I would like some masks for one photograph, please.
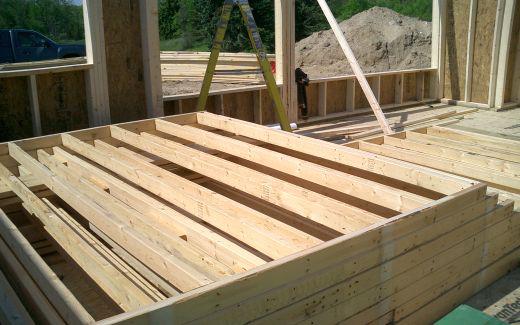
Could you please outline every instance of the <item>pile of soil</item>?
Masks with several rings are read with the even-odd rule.
[[[341,28],[345,35],[360,65],[365,73],[418,68],[428,68],[431,64],[431,23],[399,14],[388,8],[374,7],[350,18],[340,23]],[[320,77],[349,74],[352,72],[343,52],[331,30],[317,32],[302,40],[296,44],[296,64],[300,67],[311,77]]]
[[[374,7],[350,18],[340,23],[341,28],[345,35],[364,73],[431,67],[431,23],[399,14],[389,8]],[[332,31],[327,30],[317,32],[302,40],[296,44],[296,65],[300,67],[312,78],[353,74],[347,60]],[[165,95],[170,95],[200,92],[201,82],[195,81],[168,81],[163,83],[163,91]],[[211,89],[237,88],[242,84],[230,84],[214,83]]]

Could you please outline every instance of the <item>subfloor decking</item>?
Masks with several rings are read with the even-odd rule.
[[[20,300],[35,321],[87,323],[111,317],[104,323],[173,321],[226,322],[301,322],[328,323],[342,321],[357,323],[386,320],[408,322],[432,319],[438,312],[427,313],[424,306],[435,302],[439,311],[447,306],[437,299],[454,287],[465,286],[458,294],[464,297],[507,271],[519,261],[519,220],[513,216],[511,201],[498,202],[497,195],[488,195],[485,184],[354,149],[339,146],[208,113],[196,113],[159,119],[147,120],[7,143],[0,146],[0,241],[1,271],[11,283],[17,283]]]

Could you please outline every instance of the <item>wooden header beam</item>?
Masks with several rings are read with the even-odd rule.
[[[355,75],[377,119],[380,126],[385,134],[392,134],[393,132],[389,125],[373,92],[347,41],[336,20],[325,0],[317,0],[329,23]]]

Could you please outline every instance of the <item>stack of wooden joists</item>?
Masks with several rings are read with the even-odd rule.
[[[513,199],[516,203],[520,212],[520,141],[492,136],[441,126],[432,126],[399,133],[394,135],[374,138],[348,145],[366,151],[414,163],[485,182],[490,186],[492,190],[498,192],[506,199]]]
[[[163,81],[176,81],[181,80],[198,81],[202,81],[205,74],[210,54],[209,52],[183,52],[163,51],[160,56],[161,62],[161,69]],[[215,82],[234,83],[241,83],[258,84],[263,82],[263,77],[255,54],[251,53],[220,53],[213,81]],[[274,55],[268,55],[270,61],[274,62]]]
[[[332,323],[341,321],[354,324],[392,321],[415,324],[433,321],[454,305],[511,269],[520,259],[520,219],[512,214],[513,202],[501,201],[478,182],[355,149],[204,112],[102,127],[0,145],[0,270],[7,281],[0,280],[10,298],[0,301],[0,318],[12,322],[19,315],[42,322],[79,324],[106,319],[103,324],[171,322],[176,323]]]
[[[349,142],[360,139],[370,138],[384,133],[372,116],[365,116],[358,120],[351,118],[344,121],[335,121],[327,125],[327,123],[320,123],[314,126],[302,127],[298,134],[327,141]],[[386,114],[388,122],[393,131],[396,132],[418,127],[439,124],[445,125],[455,123],[461,118],[478,110],[473,108],[442,107],[440,104],[433,106],[423,106],[429,108],[425,111],[416,111],[404,112],[400,111],[394,114],[390,112]]]

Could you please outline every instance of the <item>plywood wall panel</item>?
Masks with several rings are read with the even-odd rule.
[[[505,88],[504,103],[512,102],[520,102],[519,94],[520,90],[520,68],[520,9],[520,5],[518,2],[516,5],[512,34],[511,43],[509,54],[506,85]]]
[[[416,101],[417,99],[417,77],[415,73],[406,73],[408,74],[404,74],[404,82],[403,97],[403,101],[405,102],[412,101]]]
[[[477,5],[477,17],[475,25],[475,33],[473,59],[471,87],[472,91],[470,101],[480,103],[488,104],[492,54],[493,42],[496,20],[497,0],[478,0]]]
[[[380,104],[383,105],[391,104],[395,103],[395,92],[396,78],[393,74],[389,76],[382,76],[381,78],[380,97]]]
[[[446,32],[445,82],[444,97],[449,99],[460,100],[464,100],[465,84],[465,79],[467,56],[467,45],[470,7],[470,0],[458,0],[456,1],[447,1]]]
[[[70,131],[89,127],[88,116],[86,101],[85,76],[83,71],[39,75],[36,77],[37,83],[42,131],[43,135]]]
[[[355,109],[358,109],[369,108],[370,106],[366,97],[358,81],[356,79],[355,90]],[[368,77],[367,79],[370,84],[370,80]]]
[[[232,94],[228,94],[224,95],[224,115],[243,120],[247,121],[254,122],[254,103],[253,92],[243,92],[245,93]]]
[[[307,88],[307,92],[308,108],[309,116],[317,116],[318,114],[319,97],[319,93],[318,84],[310,84]]]
[[[14,78],[0,78],[0,142],[30,137],[32,136],[32,127],[28,92],[27,77],[16,77]]]
[[[111,113],[111,122],[116,123],[146,118],[145,89],[143,74],[143,61],[141,43],[139,0],[112,0],[103,2],[103,8],[106,60],[108,79],[109,97]]]
[[[333,81],[327,83],[327,114],[334,113],[342,112],[346,111],[347,82],[344,80],[340,81]]]
[[[272,124],[277,123],[277,120],[273,101],[270,96],[268,91],[266,90],[261,90],[262,115],[262,121],[264,125],[267,124]]]

